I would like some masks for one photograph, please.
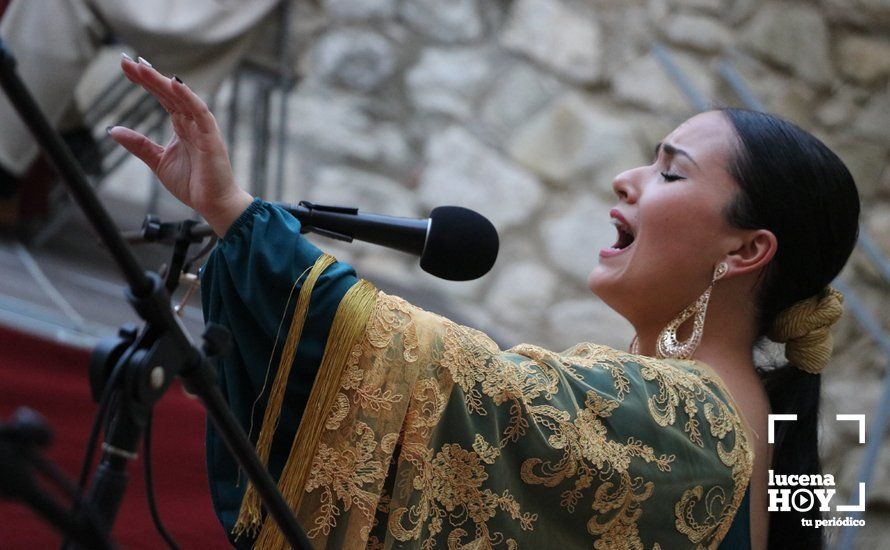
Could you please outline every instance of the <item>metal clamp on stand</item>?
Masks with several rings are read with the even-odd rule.
[[[358,214],[358,208],[349,207],[318,205],[307,201],[300,201],[296,207],[290,207],[290,210],[301,220],[301,233],[305,234],[311,232],[330,238],[347,242],[353,242],[354,237],[348,234],[318,227],[313,223],[316,213],[323,213],[340,214],[348,216],[354,216]]]

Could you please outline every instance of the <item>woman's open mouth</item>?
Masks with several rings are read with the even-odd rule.
[[[602,258],[615,256],[621,254],[632,246],[635,240],[634,230],[625,222],[620,214],[612,213],[612,222],[616,227],[618,234],[616,242],[611,247],[602,249],[598,255]]]

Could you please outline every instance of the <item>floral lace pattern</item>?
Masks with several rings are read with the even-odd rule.
[[[298,515],[316,547],[348,548],[534,548],[558,546],[604,548],[714,548],[726,533],[747,487],[754,458],[740,419],[719,380],[703,367],[688,361],[661,361],[593,344],[580,344],[560,354],[524,344],[502,352],[487,335],[414,307],[399,298],[380,293],[363,339],[354,346],[344,367],[337,401],[329,412],[321,442],[311,455],[312,468]]]

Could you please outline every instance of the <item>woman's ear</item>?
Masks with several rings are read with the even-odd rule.
[[[729,272],[734,276],[755,272],[763,268],[771,261],[778,249],[777,239],[771,231],[763,229],[745,231],[740,235],[741,239],[736,241],[736,248],[727,254],[724,261],[728,263],[730,268]]]

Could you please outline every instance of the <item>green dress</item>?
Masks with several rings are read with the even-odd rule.
[[[580,344],[560,354],[524,344],[502,352],[485,334],[424,311],[357,279],[351,267],[332,260],[299,235],[300,223],[283,210],[257,199],[236,221],[206,263],[202,275],[202,301],[206,320],[230,327],[234,338],[233,354],[219,362],[220,383],[225,396],[317,547],[528,548],[552,547],[635,548],[748,548],[747,489],[753,458],[742,420],[721,380],[701,361],[657,360],[594,344]],[[206,436],[211,497],[219,519],[237,545],[267,548],[285,547],[279,532],[262,514],[255,496],[211,425]]]

